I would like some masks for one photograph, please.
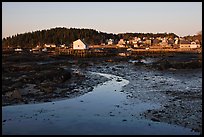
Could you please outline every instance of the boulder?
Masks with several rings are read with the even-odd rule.
[[[12,100],[15,99],[21,99],[22,97],[19,91],[17,90],[15,90],[11,92],[8,92],[4,95],[7,97]]]

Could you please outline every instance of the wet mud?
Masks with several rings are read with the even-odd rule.
[[[19,104],[30,104],[44,102],[51,102],[54,100],[58,100],[78,97],[93,91],[94,87],[108,81],[108,78],[103,76],[91,73],[91,72],[104,73],[119,76],[129,81],[129,83],[122,88],[121,92],[125,94],[127,99],[134,104],[145,103],[160,104],[160,108],[151,108],[145,109],[137,115],[132,114],[132,117],[138,118],[139,117],[155,122],[162,122],[192,129],[192,131],[202,134],[202,57],[195,55],[189,56],[189,55],[149,57],[138,56],[132,57],[101,57],[96,59],[94,58],[72,58],[64,56],[51,56],[38,54],[34,55],[15,54],[13,55],[2,55],[2,105],[7,106]],[[4,124],[10,120],[7,119],[2,119],[2,123]],[[110,117],[115,117],[115,114],[110,113]],[[117,79],[116,82],[121,82],[121,79]],[[127,118],[122,121],[126,122]],[[102,115],[97,113],[96,115]]]

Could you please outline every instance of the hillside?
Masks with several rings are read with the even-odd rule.
[[[114,43],[118,42],[120,38],[126,39],[127,40],[137,36],[141,38],[144,37],[150,38],[151,37],[169,37],[173,38],[178,37],[176,34],[172,33],[159,33],[155,34],[151,33],[125,33],[117,34],[101,32],[96,30],[91,29],[65,28],[50,28],[52,29],[38,31],[25,33],[23,34],[19,34],[9,37],[3,38],[2,40],[2,44],[3,48],[11,47],[13,48],[17,47],[26,48],[32,48],[36,46],[36,45],[51,44],[55,44],[57,45],[64,44],[68,46],[74,41],[80,38],[80,39],[84,39],[87,43],[88,44],[92,45],[96,45],[107,42],[107,39],[114,39]]]

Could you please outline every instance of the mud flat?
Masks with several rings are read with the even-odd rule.
[[[133,102],[137,102],[139,98],[139,100],[143,102],[154,103],[158,103],[162,106],[156,109],[151,109],[144,111],[141,115],[148,119],[152,121],[163,122],[171,124],[179,125],[183,127],[187,127],[192,129],[192,130],[202,134],[202,68],[192,69],[180,69],[170,68],[162,70],[155,68],[144,63],[135,63],[132,59],[129,63],[125,62],[105,63],[98,67],[97,71],[104,73],[108,73],[120,76],[130,81],[128,85],[124,86],[123,91],[127,94],[127,98]],[[96,68],[92,68],[93,70]]]
[[[176,61],[168,58],[158,57],[153,57],[149,58],[141,57],[124,58],[118,57],[80,59],[76,58],[40,56],[30,59],[26,59],[19,55],[11,56],[7,56],[3,58],[3,74],[2,79],[3,83],[2,104],[2,117],[3,134],[176,134],[186,134],[202,134],[202,70],[201,61],[195,62],[182,60]],[[197,64],[196,67],[190,68],[193,63]],[[183,64],[177,68],[177,66],[179,61]]]
[[[93,87],[107,80],[107,78],[97,75],[93,76],[88,72],[85,71],[85,67],[77,60],[66,58],[55,56],[57,57],[52,57],[45,55],[38,55],[32,54],[28,60],[27,57],[29,55],[20,54],[16,54],[8,56],[3,56],[3,63],[2,67],[3,71],[2,78],[2,104],[3,106],[15,104],[23,104],[45,102],[49,102],[53,99],[66,98],[70,98],[84,94],[88,92],[92,91]]]
[[[147,120],[141,117],[139,114],[148,109],[159,108],[161,104],[153,103],[145,103],[140,101],[136,103],[131,101],[127,98],[125,93],[121,92],[123,86],[128,84],[130,82],[121,77],[113,75],[95,72],[94,74],[97,74],[105,77],[109,79],[108,81],[99,85],[94,87],[93,91],[83,95],[74,98],[58,101],[54,101],[45,103],[33,104],[18,105],[10,106],[6,106],[2,108],[3,128],[3,135],[12,135],[14,134],[23,135],[27,134],[32,135],[71,135],[69,134],[77,135],[81,134],[86,135],[107,135],[111,134],[116,135],[126,135],[130,134],[145,135],[171,134],[172,135],[190,135],[188,134],[194,135],[199,134],[190,130],[191,129],[169,124]]]

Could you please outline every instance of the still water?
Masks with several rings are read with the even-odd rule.
[[[130,82],[118,76],[107,74],[91,72],[109,78],[109,81],[94,87],[93,91],[78,97],[57,101],[35,104],[28,104],[22,105],[8,106],[2,107],[2,135],[16,134],[43,135],[52,135],[56,134],[63,135],[79,134],[94,135],[116,134],[118,135],[122,134],[149,135],[153,135],[166,134],[170,135],[174,134],[179,135],[197,134],[199,133],[193,132],[189,129],[174,125],[159,122],[155,122],[147,120],[140,116],[140,113],[148,109],[152,109],[159,108],[160,104],[149,103],[145,103],[139,100],[133,102],[127,99],[125,93],[121,92],[123,86],[127,85]]]

